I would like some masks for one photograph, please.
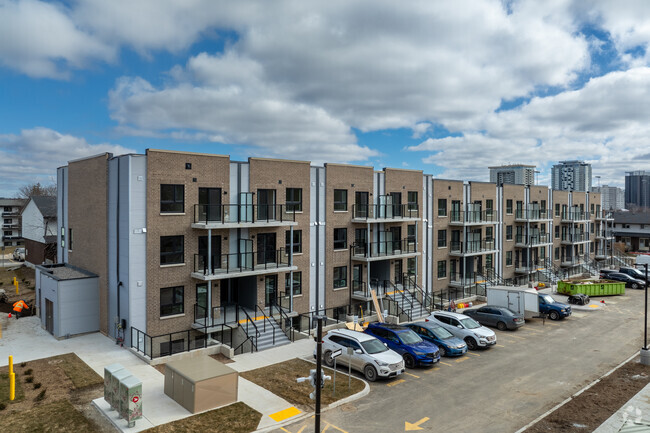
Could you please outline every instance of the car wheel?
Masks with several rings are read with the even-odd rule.
[[[469,350],[475,350],[479,347],[478,346],[476,342],[473,338],[469,337],[466,337],[464,341],[465,341]]]
[[[631,288],[634,289],[638,289],[639,287],[639,285],[635,282],[631,284]]]
[[[443,357],[447,355],[446,350],[443,346],[439,346],[439,352],[441,357]]]
[[[500,322],[497,323],[497,329],[501,331],[503,331],[507,329],[507,327],[505,323],[500,321]]]
[[[408,368],[414,368],[416,364],[415,360],[412,355],[411,355],[407,353],[403,355],[404,363],[405,361],[405,366]]]
[[[558,312],[556,311],[551,311],[549,314],[549,318],[552,320],[559,320],[560,316]]]
[[[333,367],[334,363],[334,359],[331,356],[331,350],[330,352],[329,350],[325,352],[323,356],[324,363],[329,367]]]
[[[376,381],[377,377],[377,373],[376,369],[372,366],[371,365],[367,365],[364,369],[364,375],[366,379],[370,382],[372,382]]]

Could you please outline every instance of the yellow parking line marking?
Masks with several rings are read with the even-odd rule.
[[[306,427],[307,426],[303,426],[296,432],[298,433],[302,433]],[[290,431],[283,427],[279,428],[286,433],[291,433]]]
[[[526,337],[521,337],[513,335],[508,335],[509,338],[515,338],[524,340],[528,338]]]
[[[325,427],[322,431],[322,433],[325,433],[328,428],[331,427],[342,433],[348,433],[348,432],[342,429],[327,422],[325,422],[326,426]]]
[[[473,353],[471,352],[467,352],[467,354],[479,357],[481,356],[478,354]]]
[[[269,415],[274,421],[279,422],[283,421],[289,418],[297,415],[303,412],[300,411],[300,410],[295,407],[291,407],[275,413]]]
[[[500,344],[497,344],[494,346],[499,347],[506,347]]]
[[[453,365],[444,362],[441,362],[439,363],[447,366],[451,366]]]
[[[399,379],[392,382],[388,383],[387,382],[387,386],[391,387],[404,382],[406,381],[403,379]]]
[[[429,374],[433,371],[438,370],[440,370],[440,368],[436,366],[437,367],[433,367],[427,370],[425,370],[424,374]]]
[[[404,374],[408,375],[415,378],[420,378],[419,376],[409,373],[405,372]]]
[[[470,358],[463,357],[461,358],[459,358],[454,361],[457,363],[459,363],[467,360],[468,359]]]

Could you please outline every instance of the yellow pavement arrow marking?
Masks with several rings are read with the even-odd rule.
[[[387,383],[387,386],[391,387],[404,382],[406,381],[404,379],[400,379],[389,383]]]
[[[419,378],[421,377],[413,374],[404,372],[406,373],[403,373],[412,377],[420,379]]]
[[[405,422],[405,431],[407,431],[422,430],[423,428],[419,426],[430,419],[428,418],[429,417],[425,417],[414,423]]]
[[[322,433],[326,433],[324,432],[330,427],[331,427],[337,430],[342,433],[348,433],[348,432],[342,429],[327,422],[325,422],[326,426],[322,431]],[[300,433],[299,431],[298,433]]]

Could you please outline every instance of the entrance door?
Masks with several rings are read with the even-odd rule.
[[[195,313],[197,318],[206,318],[208,314],[208,301],[207,284],[196,284],[196,300],[197,308]]]
[[[394,272],[395,274],[394,279],[396,284],[402,284],[403,282],[403,269],[402,260],[396,260],[394,266]]]
[[[257,194],[258,202],[257,200],[258,208],[258,220],[275,220],[276,208],[275,210],[276,202],[276,190],[270,189],[259,189]]]
[[[368,252],[367,237],[367,229],[355,229],[355,249],[354,254],[360,254],[366,257]]]
[[[392,202],[393,216],[402,216],[402,194],[399,192],[392,192],[390,194],[392,198]]]
[[[460,221],[461,219],[461,202],[457,200],[453,200],[451,203],[451,221]]]
[[[221,236],[211,236],[211,256],[210,260],[212,269],[220,269],[222,264],[221,255]],[[208,236],[200,236],[198,240],[198,252],[201,261],[200,266],[201,269],[207,269],[208,259]]]
[[[46,306],[46,331],[53,335],[53,302],[48,299],[45,300]]]
[[[368,203],[369,203],[368,199],[369,197],[368,192],[356,191],[355,193],[355,197],[354,218],[368,218],[368,207],[369,209]]]
[[[260,233],[257,237],[257,258],[258,264],[275,263],[276,261],[275,255],[276,255],[276,233]]]
[[[277,275],[269,275],[265,277],[265,306],[268,307],[276,304],[277,294]]]
[[[222,217],[221,196],[222,192],[221,188],[199,188],[199,215],[200,221],[213,222],[217,222],[222,220],[221,215]]]
[[[353,292],[355,292],[362,291],[363,273],[363,265],[361,264],[357,264],[353,265],[353,271],[352,282]]]
[[[401,233],[401,227],[397,226],[398,227],[391,227],[390,230],[392,234],[392,246],[391,250],[394,254],[396,250],[400,250],[403,254],[405,248],[402,248],[401,243],[402,238]]]

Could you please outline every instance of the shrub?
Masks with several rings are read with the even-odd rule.
[[[23,362],[19,365],[22,367],[23,367],[27,366],[27,362]]]
[[[34,381],[34,377],[32,376],[28,376],[25,380],[26,383],[32,383]]]
[[[4,373],[0,375],[1,378],[3,379],[7,379],[9,378],[9,374],[8,373]]]
[[[38,389],[43,385],[40,383],[34,383],[33,386],[34,389]]]
[[[34,401],[41,401],[45,399],[46,389],[44,389],[35,397]]]
[[[24,374],[25,375],[32,375],[33,371],[32,369],[29,369],[25,371]]]
[[[0,403],[0,411],[5,409],[6,408],[6,404],[4,403]]]

